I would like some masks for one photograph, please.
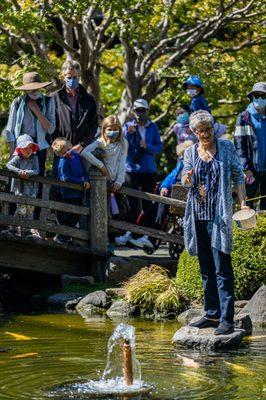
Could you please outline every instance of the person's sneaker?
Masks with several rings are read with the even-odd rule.
[[[114,244],[110,243],[109,243],[107,247],[107,251],[110,256],[111,254],[111,256],[115,254],[115,248]]]
[[[135,246],[141,248],[148,247],[146,248],[151,248],[153,249],[154,247],[152,243],[148,238],[148,235],[144,235],[143,237],[136,239],[131,239],[129,242]]]
[[[126,232],[126,234],[115,238],[115,243],[120,246],[125,246],[129,240],[130,241],[132,239],[131,232],[127,231],[129,232]]]
[[[41,236],[39,231],[36,229],[31,229],[31,236],[37,239],[42,239],[42,236]]]
[[[54,243],[62,245],[64,245],[68,244],[68,239],[62,236],[58,235],[56,235],[53,239]]]
[[[197,321],[194,322],[189,324],[188,326],[191,327],[196,327],[200,329],[202,329],[210,327],[218,327],[219,323],[220,323],[219,320],[216,321],[208,319],[209,318],[203,317]]]
[[[234,326],[225,322],[221,322],[218,327],[214,332],[214,335],[226,335],[230,334],[234,332]]]

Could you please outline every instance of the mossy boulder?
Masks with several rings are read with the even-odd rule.
[[[236,300],[243,299],[249,299],[266,280],[266,216],[261,215],[258,219],[256,228],[248,231],[241,231],[235,227],[233,241],[234,249],[232,253],[232,262],[235,278],[235,296]],[[199,270],[199,266],[197,257],[191,257],[185,250],[179,259],[178,268],[176,279],[179,288],[189,301],[201,301],[203,296],[203,291],[202,282]]]

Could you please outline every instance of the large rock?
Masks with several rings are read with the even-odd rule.
[[[253,325],[256,324],[260,324],[265,325],[266,323],[266,285],[262,285],[257,291],[251,299],[247,304],[240,312],[238,315],[245,314],[249,314],[250,317]]]
[[[108,308],[107,315],[110,317],[124,317],[139,316],[140,314],[140,309],[136,306],[130,304],[123,300],[118,300],[113,303],[109,309]]]
[[[84,318],[90,317],[94,315],[102,315],[106,313],[106,309],[94,306],[95,305],[89,304],[84,304],[84,305],[80,307],[76,307],[77,312]]]
[[[191,308],[187,310],[178,315],[177,319],[180,324],[183,325],[187,325],[190,323],[193,318],[198,317],[198,319],[199,319],[205,315],[205,313],[203,309],[201,308]]]
[[[84,292],[83,294],[79,293],[58,293],[51,295],[47,300],[47,302],[49,306],[54,308],[66,310],[66,305],[69,301],[73,301],[75,300],[77,304],[84,296]]]
[[[109,284],[121,284],[134,275],[144,266],[142,261],[140,265],[136,262],[133,262],[128,259],[121,257],[110,257],[107,262],[106,271],[106,282]]]
[[[243,314],[239,314],[235,317],[234,324],[235,328],[242,329],[244,330],[246,335],[251,335],[252,331],[252,322],[250,316],[247,314],[241,313]]]
[[[231,334],[227,335],[213,335],[214,329],[212,328],[201,329],[193,327],[186,326],[181,328],[173,335],[173,343],[177,345],[182,345],[188,348],[192,348],[211,349],[215,350],[222,349],[228,349],[235,348],[239,346],[246,331],[237,329]]]
[[[108,296],[106,292],[100,290],[90,293],[81,299],[77,305],[77,309],[80,308],[84,308],[84,306],[89,305],[89,304],[97,307],[107,309],[110,305],[111,304],[111,300],[110,296]]]
[[[61,283],[63,288],[68,286],[75,285],[79,285],[90,286],[94,284],[95,282],[93,277],[91,276],[85,276],[79,277],[81,276],[76,276],[64,274],[61,277]]]
[[[235,304],[235,308],[240,309],[244,308],[248,302],[248,300],[236,300],[234,306]]]
[[[124,297],[126,293],[125,289],[123,288],[108,288],[104,291],[111,297]]]

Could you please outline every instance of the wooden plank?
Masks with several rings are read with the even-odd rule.
[[[152,228],[149,228],[129,223],[122,221],[117,220],[109,219],[109,226],[116,229],[126,231],[130,231],[139,234],[143,235],[146,234],[149,236],[157,238],[162,240],[168,242],[179,244],[184,244],[184,240],[182,236],[160,231]]]
[[[185,209],[186,203],[185,201],[178,200],[153,194],[146,192],[144,192],[126,187],[121,187],[120,192],[128,196],[130,196],[142,199],[147,200],[153,201],[169,205],[183,209]]]
[[[37,176],[30,176],[28,180],[39,183],[51,185],[55,185],[56,186],[69,188],[78,190],[85,191],[85,190],[81,184],[77,184],[68,182],[64,182],[57,179],[50,177],[44,176],[35,175]],[[4,169],[0,169],[0,176],[10,177],[14,178],[19,179],[18,175],[16,173]]]
[[[4,192],[0,192],[0,200],[7,202],[37,206],[43,208],[52,209],[54,210],[67,212],[82,215],[89,215],[89,209],[86,207],[78,206],[65,203],[52,201],[48,200],[37,199],[25,196],[16,196],[13,194],[6,193]]]
[[[60,225],[57,225],[49,222],[43,223],[37,220],[32,220],[24,218],[4,215],[0,215],[0,224],[3,225],[22,226],[20,227],[31,229],[31,228],[48,232],[65,235],[79,239],[88,240],[88,233],[87,231]]]

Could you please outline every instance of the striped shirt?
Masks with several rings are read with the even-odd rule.
[[[215,213],[215,208],[217,200],[218,186],[219,184],[220,168],[218,155],[217,152],[209,162],[204,161],[198,156],[195,161],[195,166],[193,179],[194,179],[192,192],[193,194],[193,199],[195,215],[195,220],[206,220],[213,221]]]

